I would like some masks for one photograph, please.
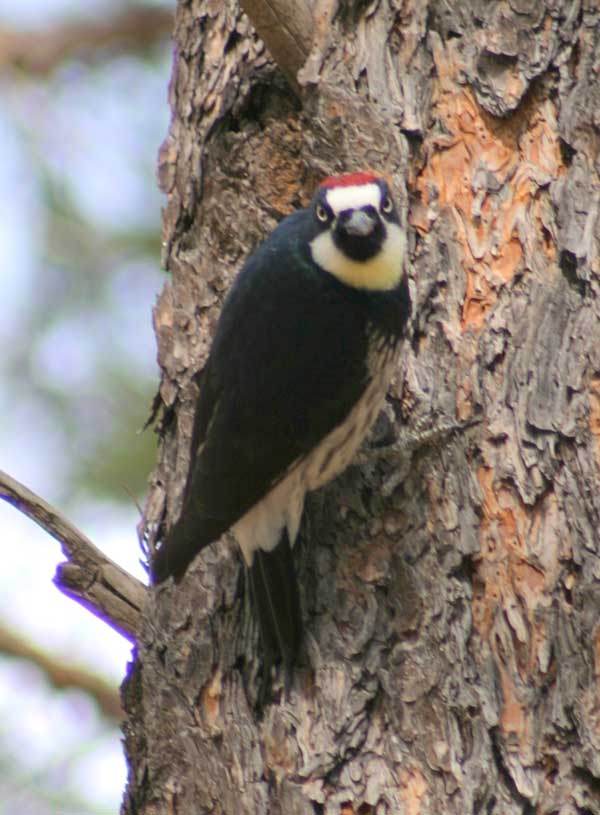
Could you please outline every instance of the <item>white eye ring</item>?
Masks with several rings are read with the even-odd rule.
[[[382,200],[381,206],[381,210],[384,214],[388,214],[392,212],[393,208],[393,203],[391,198],[387,194]]]
[[[329,216],[326,209],[323,205],[319,204],[316,207],[315,211],[317,219],[325,224],[329,220]]]

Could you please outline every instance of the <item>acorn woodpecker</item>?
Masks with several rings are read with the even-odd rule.
[[[181,514],[154,555],[151,570],[155,583],[172,576],[179,581],[198,552],[231,528],[244,556],[268,670],[280,658],[288,674],[298,649],[301,632],[301,616],[292,556],[307,493],[327,483],[348,466],[380,410],[391,378],[410,311],[409,291],[404,269],[406,237],[386,180],[370,172],[329,177],[320,184],[310,205],[287,216],[245,263],[224,303],[208,359],[199,380],[200,390],[192,435],[190,465]]]

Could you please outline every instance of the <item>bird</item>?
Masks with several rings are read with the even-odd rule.
[[[245,262],[224,302],[206,364],[199,375],[199,391],[191,440],[190,461],[181,512],[154,553],[150,571],[155,585],[172,577],[179,583],[197,554],[230,530],[237,541],[246,566],[266,670],[281,662],[289,676],[302,640],[302,612],[293,558],[306,495],[328,483],[349,465],[383,405],[410,317],[411,303],[406,270],[406,235],[386,177],[372,171],[362,171],[327,177],[318,186],[309,205],[286,216]]]

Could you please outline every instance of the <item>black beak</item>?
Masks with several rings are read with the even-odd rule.
[[[340,228],[347,234],[354,237],[368,237],[374,230],[377,223],[377,217],[364,210],[349,210],[340,214]]]

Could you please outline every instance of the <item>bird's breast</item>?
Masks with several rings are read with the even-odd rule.
[[[376,333],[370,340],[368,360],[369,380],[364,392],[341,424],[334,428],[300,464],[302,481],[305,485],[307,491],[315,490],[323,486],[348,467],[365,437],[375,421],[382,407],[396,364],[398,343],[395,338],[390,338]]]

